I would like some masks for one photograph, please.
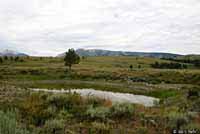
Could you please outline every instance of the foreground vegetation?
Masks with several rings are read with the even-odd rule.
[[[199,129],[200,119],[200,71],[195,65],[188,63],[183,64],[188,67],[183,69],[153,68],[152,64],[156,63],[169,65],[173,61],[151,58],[127,57],[82,57],[80,64],[74,65],[70,72],[64,65],[63,58],[41,57],[20,57],[15,61],[8,58],[0,63],[0,134],[24,134],[41,134],[86,133],[116,133],[116,129],[119,133],[152,134],[168,134],[174,129]],[[140,94],[160,98],[161,102],[154,107],[146,107],[134,104],[117,104],[110,101],[92,97],[84,98],[77,94],[69,94],[34,93],[27,89],[30,88],[66,89],[77,88],[91,88],[99,90],[105,90],[117,92]]]

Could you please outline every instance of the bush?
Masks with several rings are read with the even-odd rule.
[[[136,134],[148,134],[148,129],[144,127],[139,127],[138,129],[137,127]]]
[[[23,75],[28,74],[28,71],[26,70],[21,70],[19,73]]]
[[[93,108],[95,107],[91,106],[87,109],[86,114],[90,119],[97,119],[104,120],[108,117],[110,112],[109,108],[103,107],[99,107]]]
[[[89,128],[89,133],[94,134],[110,134],[111,132],[110,125],[108,124],[106,124],[102,122],[101,123],[99,122],[94,122],[91,124],[92,126],[93,127]]]
[[[73,94],[70,93],[66,94],[54,94],[48,97],[47,99],[47,103],[51,105],[52,106],[56,107],[57,110],[65,109],[70,112],[76,114],[76,113],[80,113],[81,111],[82,106],[83,108],[82,104],[83,102],[81,96],[78,94]]]
[[[15,61],[19,61],[19,57],[18,56],[14,58]]]
[[[104,123],[94,122],[92,123],[92,127],[96,129],[109,130],[109,125]]]
[[[111,112],[110,110],[111,117],[120,117],[118,118],[125,117],[130,117],[134,112],[135,107],[134,106],[133,104],[125,103],[118,103],[114,104],[111,108]]]
[[[189,120],[187,115],[183,113],[179,113],[173,112],[174,113],[170,113],[168,116],[168,127],[171,129],[179,129],[185,125],[189,123]]]
[[[43,125],[46,120],[53,116],[54,113],[50,113],[48,107],[47,103],[45,101],[47,97],[47,94],[43,93],[44,94],[34,93],[33,93],[25,99],[25,100],[19,107],[21,114],[22,117],[30,124],[37,125],[35,126]]]
[[[104,107],[102,106],[98,107],[95,107],[91,105],[87,110],[86,113],[89,117],[89,118],[94,119],[99,119],[104,120],[109,117],[113,118],[117,118],[130,117],[134,112],[134,105],[126,103],[118,103],[114,104],[111,108]]]
[[[72,105],[68,103],[70,103],[69,100],[70,102],[69,98],[70,97],[64,94],[54,94],[49,96],[48,95],[47,102],[47,103],[51,105],[52,106],[56,107],[58,109],[62,109],[66,107],[71,107],[66,105]]]
[[[190,109],[188,110],[195,112],[200,112],[200,88],[198,87],[193,87],[193,88],[187,91],[187,101],[189,102],[187,102],[189,105]]]
[[[192,124],[189,124],[183,128],[186,129],[191,130],[195,129],[200,131],[200,126],[197,122],[196,124],[194,123],[190,123]]]
[[[166,69],[186,69],[187,67],[187,65],[173,62],[169,63],[160,63],[156,62],[153,64],[151,64],[151,67],[155,68]]]
[[[192,100],[194,100],[200,97],[200,89],[198,88],[194,89],[192,89],[188,91],[187,95],[187,99]]]
[[[60,119],[67,119],[65,120],[73,118],[73,114],[72,114],[65,110],[62,110],[58,113],[57,118]]]
[[[0,63],[3,63],[3,59],[4,58],[0,57]]]
[[[0,134],[28,134],[29,132],[24,129],[21,128],[18,124],[16,118],[16,114],[13,112],[4,112],[0,111]]]
[[[41,71],[43,70],[36,70],[30,69],[29,71],[30,75],[40,75],[45,74]]]
[[[198,112],[200,112],[200,98],[198,98],[198,99],[193,101],[191,105],[191,111]]]
[[[64,129],[65,125],[63,120],[50,120],[46,121],[46,122],[43,129],[44,134],[64,134]]]
[[[86,101],[87,105],[92,105],[93,107],[97,107],[103,105],[105,101],[99,98],[93,97],[91,97],[89,96]]]
[[[4,56],[4,60],[8,60],[8,56]]]

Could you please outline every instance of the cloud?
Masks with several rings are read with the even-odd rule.
[[[0,48],[10,48],[29,53],[32,55],[55,55],[69,48],[93,48],[117,50],[136,51],[150,51],[169,52],[187,54],[192,53],[196,53],[200,54],[200,11],[200,1],[196,0],[139,0],[88,0],[23,0],[19,0],[15,1],[11,0],[4,1],[0,0],[0,39],[4,41],[4,43],[0,42]]]

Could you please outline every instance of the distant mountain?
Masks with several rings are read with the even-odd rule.
[[[77,49],[76,52],[78,54],[81,56],[131,56],[146,57],[163,58],[174,58],[179,56],[183,56],[182,55],[176,54],[166,53],[146,52],[134,52],[118,51],[103,50],[99,49]],[[60,54],[56,57],[62,57],[66,54],[64,53]]]
[[[1,51],[0,52],[0,56],[29,56],[27,54],[21,53],[11,50],[5,49],[7,50]]]

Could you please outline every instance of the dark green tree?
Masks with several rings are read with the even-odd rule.
[[[4,60],[8,60],[8,56],[4,56]]]
[[[10,59],[12,62],[14,58],[11,56]]]
[[[68,66],[69,68],[70,71],[73,64],[78,64],[80,62],[80,58],[78,54],[77,55],[74,49],[69,49],[68,52],[66,52],[64,60],[65,62],[65,66]]]
[[[129,67],[131,71],[133,69],[133,65],[131,65]]]
[[[3,59],[4,58],[0,57],[0,63],[3,63]]]
[[[19,56],[15,57],[15,59],[14,59],[16,62],[19,61],[19,57],[17,57]]]
[[[82,56],[82,60],[86,59],[86,57],[84,56]]]

